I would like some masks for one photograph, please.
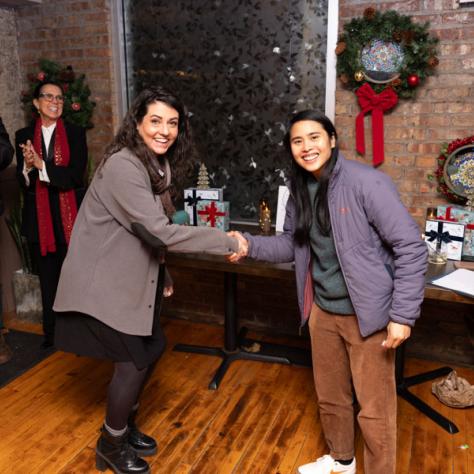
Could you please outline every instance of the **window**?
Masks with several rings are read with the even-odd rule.
[[[116,12],[116,23],[121,25],[122,49],[118,54],[124,93],[123,101],[127,103],[145,86],[158,83],[178,94],[190,110],[193,131],[201,159],[207,166],[213,187],[224,187],[224,198],[230,202],[232,220],[256,220],[258,213],[258,204],[262,196],[266,196],[275,215],[278,185],[282,184],[289,164],[282,145],[286,121],[292,112],[309,108],[324,110],[333,119],[336,74],[334,51],[337,35],[337,1],[318,0],[212,0],[174,1],[122,0],[120,10]]]

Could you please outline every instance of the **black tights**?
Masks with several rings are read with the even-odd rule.
[[[114,362],[114,372],[110,383],[108,387],[107,396],[106,421],[107,426],[115,430],[121,430],[127,426],[128,419],[133,407],[137,402],[143,390],[155,367],[156,362],[142,369],[138,370],[133,362]]]

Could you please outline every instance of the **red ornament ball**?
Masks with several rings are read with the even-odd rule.
[[[37,74],[37,79],[42,82],[43,81],[45,80],[46,76],[45,72],[41,71]]]
[[[72,103],[71,107],[74,111],[78,111],[82,108],[81,107],[80,103],[76,102],[74,102],[75,103]]]
[[[420,80],[419,76],[415,74],[412,74],[408,76],[407,81],[409,86],[413,88],[418,86],[420,82]]]

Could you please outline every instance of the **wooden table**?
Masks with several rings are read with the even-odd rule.
[[[294,267],[292,263],[282,264],[275,264],[248,259],[244,259],[237,264],[229,263],[225,257],[206,254],[190,253],[186,254],[168,253],[166,258],[167,264],[195,269],[222,272],[224,273],[225,303],[224,333],[225,337],[224,348],[180,344],[176,345],[173,350],[218,356],[222,358],[222,362],[209,384],[209,389],[217,389],[229,366],[234,360],[253,360],[311,367],[311,355],[309,350],[257,341],[246,338],[246,328],[238,329],[237,300],[237,277],[241,274],[272,278],[280,278],[294,281]],[[409,391],[409,387],[448,374],[453,369],[446,367],[409,377],[404,377],[405,343],[397,349],[396,368],[397,394],[403,398],[450,433],[457,433],[459,428]],[[452,291],[431,285],[430,280],[454,270],[453,262],[449,262],[445,265],[430,265],[426,278],[425,298],[446,301],[474,304],[474,299],[457,294]],[[258,352],[249,352],[247,348],[258,347]]]

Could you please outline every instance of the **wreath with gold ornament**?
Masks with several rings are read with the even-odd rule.
[[[429,23],[420,24],[414,23],[409,16],[399,14],[395,11],[391,10],[381,13],[370,6],[364,12],[362,18],[354,18],[344,26],[344,32],[339,38],[336,49],[338,77],[345,86],[353,90],[357,89],[365,82],[369,82],[376,93],[380,93],[387,87],[393,88],[399,97],[403,99],[413,98],[419,85],[423,84],[424,80],[433,73],[439,61],[436,55],[436,50],[438,39],[429,35]]]
[[[414,23],[410,17],[391,10],[382,13],[370,7],[365,9],[362,17],[355,18],[345,25],[336,47],[337,63],[337,75],[344,86],[356,92],[362,110],[356,122],[356,136],[357,152],[365,154],[363,119],[365,113],[372,112],[374,166],[383,162],[383,113],[396,106],[398,99],[409,99],[414,97],[419,86],[423,84],[426,78],[433,74],[439,62],[436,53],[438,39],[429,34],[429,23],[420,24]]]

